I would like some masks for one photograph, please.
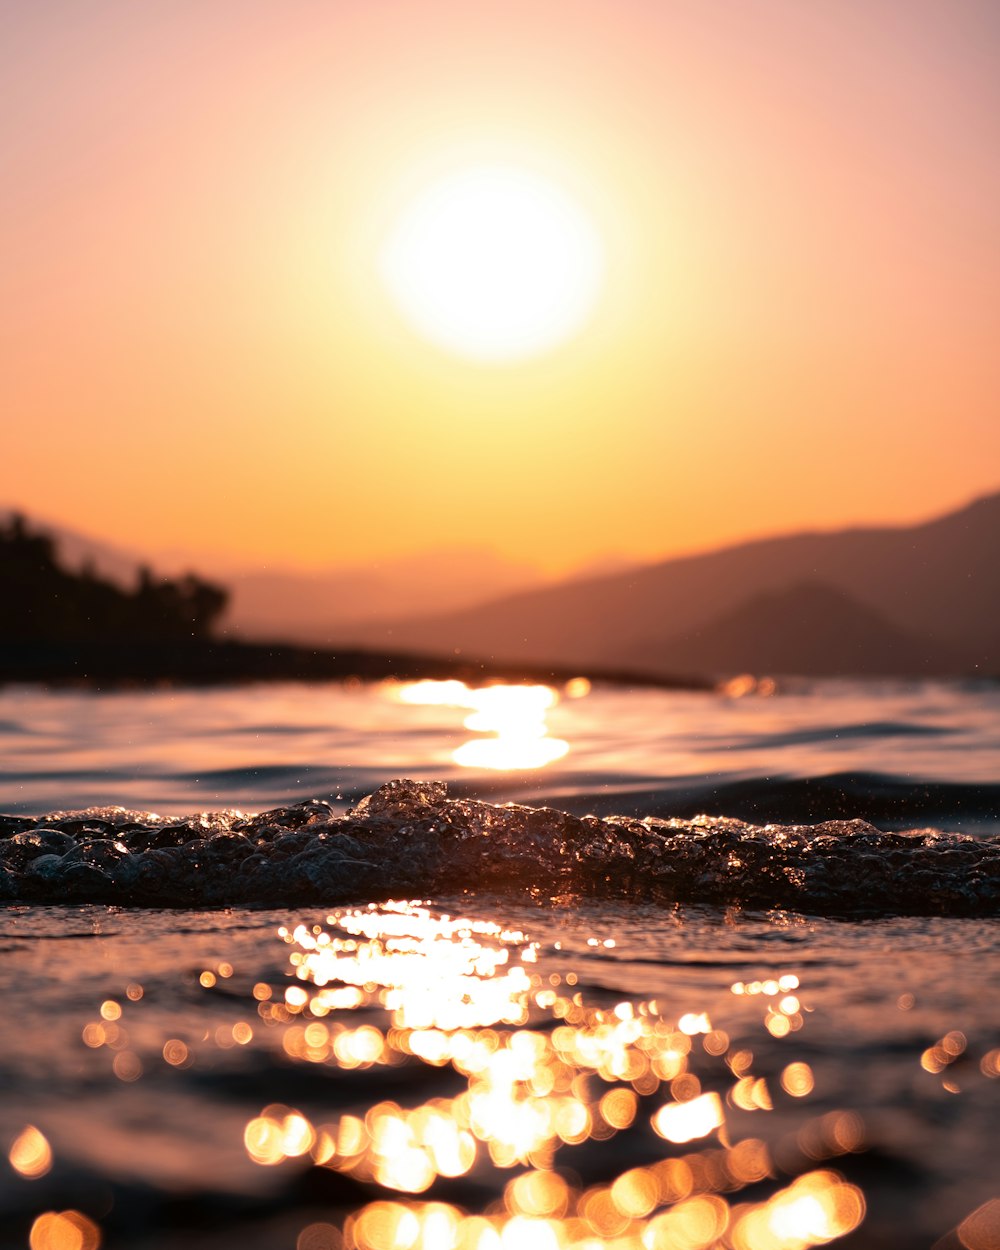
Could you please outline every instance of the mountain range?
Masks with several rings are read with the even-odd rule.
[[[741,672],[778,674],[918,676],[1000,674],[1000,491],[941,517],[913,526],[853,528],[835,532],[802,532],[743,543],[703,554],[670,559],[620,573],[523,591],[458,611],[374,621],[342,638],[374,648],[407,648],[508,662],[632,668],[664,673],[726,676]]]
[[[375,566],[346,566],[312,574],[288,569],[206,570],[232,592],[224,632],[236,636],[389,652],[406,651],[533,667],[624,669],[674,676],[723,677],[745,672],[770,675],[843,676],[1000,675],[1000,497],[1000,491],[946,515],[913,526],[852,528],[833,532],[801,532],[737,544],[717,550],[546,583],[537,569],[470,547],[403,557]],[[61,558],[71,569],[86,564],[118,582],[135,581],[142,557],[58,526],[35,522],[57,539]]]

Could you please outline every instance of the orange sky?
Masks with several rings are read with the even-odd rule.
[[[556,572],[613,552],[645,559],[787,528],[923,518],[1000,485],[1000,18],[991,0],[744,0],[482,0],[100,1],[3,8],[0,59],[6,99],[0,118],[0,403],[3,415],[1,501],[132,547],[224,553],[236,561],[333,565],[444,545],[481,543]],[[470,363],[423,342],[399,319],[377,277],[377,248],[397,212],[428,178],[475,161],[512,161],[553,177],[585,207],[605,238],[609,264],[604,297],[586,331],[537,360],[497,366]]]

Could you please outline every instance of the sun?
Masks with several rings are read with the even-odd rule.
[[[578,201],[555,182],[527,169],[505,165],[476,165],[457,171],[425,188],[402,213],[387,236],[380,254],[381,277],[398,309],[415,330],[435,345],[475,361],[502,363],[532,357],[552,349],[581,329],[593,312],[604,281],[605,255],[601,234]]]

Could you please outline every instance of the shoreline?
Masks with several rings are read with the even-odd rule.
[[[643,688],[711,691],[716,683],[696,677],[677,677],[624,668],[574,668],[536,664],[513,664],[462,656],[452,658],[407,652],[372,651],[361,648],[315,648],[289,643],[256,643],[228,640],[192,640],[181,643],[8,643],[0,652],[0,685],[29,684],[55,687],[116,688],[179,686],[201,687],[283,681],[320,682],[342,680],[378,681],[393,678],[403,681],[426,679],[456,679],[472,685],[496,682],[561,684],[584,675],[590,681]]]

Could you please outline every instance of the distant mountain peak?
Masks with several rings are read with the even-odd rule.
[[[958,658],[949,647],[911,634],[839,588],[812,578],[752,596],[700,628],[651,644],[647,656],[640,650],[634,655],[638,662],[659,667],[667,655],[675,673],[720,676],[746,671],[758,674],[832,676],[904,676],[943,670],[958,664]]]
[[[350,642],[382,644],[390,637],[394,646],[519,662],[648,668],[661,672],[727,673],[764,667],[778,672],[921,674],[1000,673],[1000,493],[995,493],[920,524],[790,533],[632,568],[623,573],[583,577],[500,597],[482,606],[416,619],[398,613],[349,636]]]

